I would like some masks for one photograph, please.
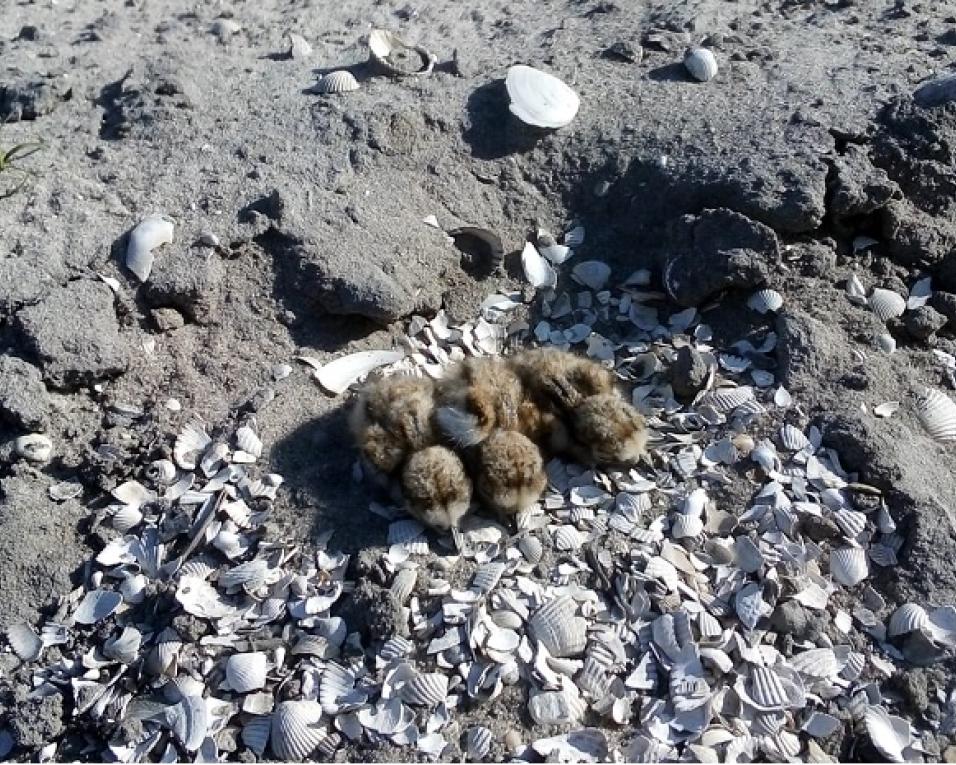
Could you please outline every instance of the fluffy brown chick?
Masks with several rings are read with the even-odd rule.
[[[412,454],[401,471],[401,488],[409,513],[424,524],[442,530],[457,528],[461,519],[468,511],[472,495],[472,485],[461,459],[448,448],[441,446],[431,446]]]
[[[369,384],[361,391],[350,416],[350,427],[364,457],[377,468],[387,474],[395,473],[411,453],[421,450],[436,443],[436,435],[433,425],[433,415],[435,404],[434,384],[430,379],[405,376],[394,376]]]
[[[536,349],[523,352],[511,357],[510,364],[519,377],[523,385],[539,405],[566,413],[570,412],[585,398],[597,395],[612,394],[615,390],[615,375],[611,370],[591,360],[579,357],[572,353],[551,349]]]
[[[547,485],[542,456],[537,446],[528,438],[515,430],[496,430],[478,446],[474,467],[475,487],[482,501],[503,516],[515,515],[537,501]]]
[[[636,463],[644,453],[648,435],[644,417],[630,404],[614,393],[587,397],[573,410],[566,424],[566,435],[568,439],[566,450],[577,459],[587,464],[604,465],[623,465]]]
[[[502,360],[490,358],[470,358],[458,365],[449,376],[439,384],[436,417],[438,428],[447,440],[456,447],[469,447],[483,442],[496,429],[518,429],[520,412],[525,396],[521,381],[509,364]]]

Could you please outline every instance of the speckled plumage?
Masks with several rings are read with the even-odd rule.
[[[472,485],[460,457],[451,450],[442,446],[432,446],[411,455],[401,472],[401,488],[410,514],[428,526],[443,530],[456,527],[469,508],[472,494]]]
[[[495,430],[478,448],[474,469],[475,486],[482,501],[502,515],[514,515],[537,501],[547,484],[547,479],[540,450],[531,440],[517,431],[509,430]]]

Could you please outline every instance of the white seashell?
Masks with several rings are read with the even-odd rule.
[[[945,442],[956,440],[956,403],[942,392],[926,387],[917,401],[916,408],[919,419],[930,436],[935,440]]]
[[[51,484],[48,489],[48,494],[51,499],[60,502],[75,498],[79,496],[83,493],[83,486],[80,482],[66,481]]]
[[[261,456],[262,450],[262,443],[253,428],[247,425],[243,425],[236,430],[236,440],[239,449],[251,455],[257,459]]]
[[[901,408],[901,403],[897,401],[891,401],[875,406],[873,412],[876,417],[885,418],[889,417],[896,413]]]
[[[51,459],[53,447],[52,441],[44,435],[36,433],[21,436],[15,439],[14,444],[14,451],[18,456],[31,462],[42,463],[48,462]]]
[[[423,75],[430,73],[437,61],[436,57],[424,48],[420,46],[408,45],[396,35],[384,29],[374,29],[369,33],[368,45],[370,52],[370,59],[383,69],[390,74],[398,76]]]
[[[756,292],[751,295],[747,302],[747,306],[761,314],[778,311],[782,306],[784,301],[782,295],[775,290],[769,289],[764,289]]]
[[[315,372],[315,377],[324,390],[332,394],[337,395],[345,391],[354,383],[375,369],[398,362],[405,354],[401,351],[364,351],[341,357],[325,365]]]
[[[9,626],[6,631],[7,640],[15,654],[23,661],[29,662],[39,658],[44,646],[42,639],[33,630],[28,624],[22,622]]]
[[[881,706],[867,705],[864,715],[864,720],[866,729],[871,741],[876,749],[891,762],[904,762],[903,750],[909,747],[910,741],[910,724],[905,720],[891,715]]]
[[[854,586],[865,579],[868,575],[868,566],[865,551],[858,547],[842,547],[831,550],[830,557],[830,573],[836,581],[848,587]]]
[[[142,504],[153,501],[156,497],[155,493],[145,487],[137,481],[131,480],[123,483],[113,489],[111,493],[113,497],[124,504],[138,509]]]
[[[578,655],[584,651],[587,641],[587,623],[585,619],[575,616],[575,606],[570,597],[565,596],[549,600],[531,616],[528,624],[531,636],[542,644],[551,656],[559,659]]]
[[[413,591],[418,579],[417,571],[413,569],[401,569],[397,573],[390,587],[390,591],[396,599],[398,603],[404,605]]]
[[[764,557],[757,545],[748,537],[741,536],[735,539],[734,547],[735,559],[738,567],[743,571],[747,573],[755,573],[760,570],[765,561]]]
[[[611,268],[605,262],[592,260],[578,263],[572,270],[572,278],[579,283],[584,285],[593,290],[602,290],[607,283],[611,275]]]
[[[933,294],[931,277],[926,277],[917,281],[910,290],[907,300],[907,310],[913,310],[925,306]]]
[[[225,669],[226,681],[230,689],[238,693],[246,693],[264,688],[266,682],[267,664],[267,657],[265,653],[254,652],[250,653],[234,654],[228,658]]]
[[[193,752],[199,750],[206,736],[211,720],[210,714],[202,697],[193,695],[183,697],[180,702],[164,710],[167,722],[173,733],[187,751]]]
[[[846,293],[851,302],[860,305],[866,305],[866,289],[858,276],[854,273],[848,278],[846,286]]]
[[[897,347],[897,343],[894,337],[888,334],[879,334],[874,339],[876,344],[879,349],[886,354],[890,354],[894,353]]]
[[[788,665],[801,674],[814,678],[829,678],[837,676],[844,667],[846,662],[838,659],[833,649],[827,648],[816,648],[794,655]]]
[[[845,508],[839,508],[832,513],[832,517],[848,539],[855,539],[865,530],[867,522],[867,518],[865,514]]]
[[[735,609],[739,619],[748,629],[753,630],[764,613],[766,606],[762,598],[762,592],[760,586],[752,582],[745,585],[738,591],[735,597]]]
[[[723,388],[712,391],[701,397],[699,404],[713,407],[716,411],[722,414],[727,414],[754,399],[753,389],[747,385],[735,388]]]
[[[473,726],[466,731],[465,738],[465,745],[468,762],[477,762],[486,758],[490,752],[495,736],[489,728],[482,726]]]
[[[244,744],[261,759],[264,755],[268,744],[272,725],[272,720],[270,716],[255,716],[243,725],[241,733],[241,739]]]
[[[519,539],[518,544],[519,549],[527,561],[533,565],[539,563],[543,556],[543,543],[536,537],[530,534]]]
[[[176,466],[171,460],[165,459],[161,459],[152,462],[146,470],[146,477],[151,481],[159,485],[166,485],[170,484],[175,480],[176,474]]]
[[[142,283],[148,280],[154,261],[153,250],[162,245],[172,243],[174,234],[174,224],[172,220],[160,215],[151,215],[146,218],[133,229],[129,236],[125,261],[126,266]]]
[[[278,759],[288,761],[303,761],[327,735],[326,727],[321,725],[322,715],[322,707],[318,702],[306,700],[285,701],[278,704],[272,713],[270,735],[272,752]]]
[[[562,525],[557,528],[554,534],[554,544],[556,549],[563,551],[571,551],[578,550],[583,544],[585,540],[581,533],[573,525]]]
[[[560,691],[548,691],[533,693],[528,703],[528,710],[534,722],[540,725],[563,725],[579,723],[587,708],[587,704],[580,696],[575,687],[572,685]]]
[[[144,515],[138,507],[131,505],[123,505],[121,506],[113,506],[117,509],[111,514],[110,521],[112,527],[121,533],[125,534],[137,526],[142,522]]]
[[[403,658],[411,654],[414,649],[414,644],[406,638],[400,637],[394,637],[386,641],[379,652],[379,656],[384,662],[389,663],[398,659]]]
[[[133,605],[141,603],[145,600],[145,596],[144,591],[147,584],[147,580],[145,576],[141,574],[137,574],[126,578],[119,584],[119,590],[124,602]]]
[[[702,640],[721,636],[723,631],[719,621],[707,611],[700,611],[697,615],[698,630]]]
[[[914,603],[906,603],[897,608],[891,616],[888,625],[888,637],[895,637],[917,631],[923,630],[930,626],[930,616],[923,607]]]
[[[144,668],[149,674],[175,676],[177,670],[178,658],[182,645],[179,634],[172,628],[167,627],[157,636],[155,644],[147,658]]]
[[[142,635],[139,630],[131,626],[126,626],[118,636],[108,639],[103,646],[103,653],[108,657],[116,660],[124,664],[131,664],[138,658],[142,642]]]
[[[554,269],[538,251],[534,245],[529,242],[522,249],[521,261],[524,274],[529,283],[536,289],[556,287],[557,282],[557,275]]]
[[[401,697],[409,705],[434,706],[445,701],[448,690],[448,677],[440,673],[422,673],[412,677],[402,686]]]
[[[361,85],[349,70],[338,70],[330,72],[321,77],[311,91],[318,94],[333,94],[357,91]]]
[[[771,668],[756,665],[752,670],[748,687],[750,698],[763,710],[778,710],[783,709],[790,705],[791,697],[781,677]]]
[[[573,248],[581,246],[585,240],[585,228],[582,226],[577,226],[564,233],[563,242],[566,246]]]
[[[481,593],[486,594],[492,591],[497,585],[506,568],[506,564],[502,562],[491,562],[483,564],[479,567],[475,574],[471,587]]]
[[[185,426],[178,436],[173,449],[174,460],[179,467],[185,470],[194,470],[200,457],[212,442],[201,421],[193,420]]]
[[[697,515],[693,515],[681,513],[678,513],[671,517],[671,535],[674,539],[691,538],[695,538],[703,532],[704,526],[703,520]]]
[[[92,625],[112,615],[122,602],[122,594],[109,590],[98,589],[87,592],[73,616],[74,622],[86,625]]]
[[[779,434],[780,443],[783,448],[789,451],[800,451],[810,445],[810,441],[800,429],[790,424],[786,424],[781,427]]]
[[[751,726],[751,732],[763,736],[771,736],[777,733],[782,727],[787,720],[787,715],[781,711],[775,712],[763,712],[757,713]]]
[[[540,128],[555,129],[568,125],[575,117],[580,105],[580,100],[577,94],[560,79],[546,72],[524,65],[514,65],[508,69],[505,81],[506,88],[510,99],[510,111],[525,124]]]
[[[695,46],[687,49],[684,56],[684,66],[693,78],[701,82],[706,82],[714,78],[718,71],[718,65],[715,56],[711,50],[699,46]]]
[[[874,288],[869,297],[867,302],[871,310],[884,322],[902,315],[906,309],[906,300],[896,292],[881,288]]]

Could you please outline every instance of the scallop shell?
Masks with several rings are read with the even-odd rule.
[[[923,607],[914,603],[906,603],[897,608],[891,616],[888,625],[888,636],[895,637],[924,629],[929,626],[930,619],[929,615]]]
[[[882,707],[870,705],[865,708],[864,721],[866,729],[871,741],[876,749],[891,762],[904,762],[903,750],[910,745],[910,726],[907,721],[891,715]]]
[[[91,625],[99,622],[113,614],[122,602],[122,597],[120,593],[108,590],[98,589],[87,592],[73,616],[74,623]]]
[[[578,263],[572,270],[572,276],[575,281],[596,291],[602,290],[608,282],[612,272],[611,268],[605,262],[593,260]]]
[[[779,710],[779,712],[760,712],[755,715],[751,728],[752,733],[763,736],[771,736],[778,732],[783,726],[787,720],[787,714]]]
[[[583,544],[585,540],[581,533],[573,525],[561,525],[555,530],[554,537],[554,542],[555,548],[561,551],[571,551],[578,550]]]
[[[350,670],[337,663],[329,662],[326,666],[321,678],[319,698],[323,710],[328,714],[334,714],[340,711],[340,706],[344,706],[348,702],[350,694],[354,692],[355,676]]]
[[[480,761],[487,757],[490,752],[492,744],[494,741],[494,735],[489,728],[482,726],[475,726],[468,729],[465,734],[465,746],[467,757],[467,761],[472,762]]]
[[[157,636],[155,644],[148,657],[144,667],[149,674],[160,675],[174,676],[177,671],[178,658],[182,645],[180,637],[175,629],[167,627]]]
[[[945,442],[956,440],[956,404],[942,392],[926,387],[917,401],[916,408],[919,419],[930,436],[935,440]]]
[[[441,673],[422,673],[414,676],[408,680],[402,688],[401,694],[403,701],[411,705],[430,706],[438,705],[446,700],[448,689],[448,677]]]
[[[248,425],[243,425],[236,430],[236,441],[239,449],[257,459],[261,456],[262,450],[262,442],[252,427]]]
[[[784,301],[782,296],[778,291],[770,289],[764,289],[756,292],[751,295],[747,302],[748,307],[761,314],[778,311],[782,306]]]
[[[369,34],[368,45],[370,53],[370,60],[390,74],[397,76],[423,75],[430,73],[438,59],[423,47],[408,45],[396,35],[384,29],[374,29]]]
[[[195,470],[199,459],[212,442],[201,421],[194,420],[185,426],[176,439],[173,452],[174,460],[179,467],[185,470]]]
[[[557,283],[557,275],[554,269],[538,251],[534,245],[529,242],[524,245],[521,255],[521,262],[524,274],[529,283],[536,289],[549,288],[555,287]]]
[[[15,654],[23,661],[29,662],[39,658],[43,648],[43,641],[27,623],[18,623],[10,626],[6,631],[7,640]]]
[[[543,644],[551,656],[558,658],[576,656],[585,650],[587,623],[585,619],[575,616],[575,605],[569,596],[563,596],[547,602],[529,618],[529,627],[532,637]]]
[[[867,522],[867,517],[863,513],[845,508],[839,508],[832,513],[833,519],[841,529],[848,539],[855,539],[865,530]]]
[[[107,640],[103,646],[103,653],[108,657],[119,661],[124,664],[131,664],[138,658],[142,642],[142,635],[139,630],[131,626],[126,626],[120,634]]]
[[[815,678],[828,678],[837,676],[844,667],[846,662],[838,659],[833,649],[827,648],[815,648],[796,654],[790,660],[789,665],[795,670],[803,675]]]
[[[528,710],[534,722],[540,725],[563,725],[574,724],[580,721],[587,708],[587,704],[573,688],[559,691],[546,691],[533,694],[528,703]]]
[[[504,82],[510,99],[510,111],[520,120],[526,124],[539,128],[556,129],[568,125],[575,117],[579,108],[580,100],[576,93],[562,81],[553,75],[525,65],[516,65],[509,68]]]
[[[315,376],[322,388],[333,395],[337,395],[342,393],[358,380],[377,368],[395,363],[402,359],[405,354],[401,351],[388,351],[377,350],[357,352],[337,359],[323,366],[315,372]]]
[[[735,388],[723,388],[712,391],[704,395],[699,402],[701,406],[710,406],[721,414],[727,414],[754,399],[753,389],[747,385]]]
[[[530,534],[519,539],[518,544],[519,549],[527,561],[533,565],[539,563],[543,556],[543,544],[537,537]]]
[[[411,654],[414,649],[414,644],[406,638],[396,636],[391,638],[384,643],[379,653],[379,657],[383,662],[389,663],[405,657]]]
[[[255,652],[231,655],[227,661],[225,669],[226,680],[230,688],[237,693],[246,693],[264,688],[266,682],[267,664],[267,657],[265,653]]]
[[[791,697],[781,677],[771,668],[758,666],[752,668],[749,685],[749,694],[751,699],[764,710],[778,710],[786,708],[790,703]]]
[[[49,461],[52,455],[53,445],[51,440],[43,434],[36,433],[20,436],[14,440],[14,450],[17,455],[29,461],[39,463],[44,463]]]
[[[325,727],[320,724],[322,717],[322,707],[318,702],[305,700],[298,701],[284,701],[277,705],[272,714],[270,735],[272,752],[278,759],[288,761],[302,761],[314,750],[327,734]]]
[[[701,82],[706,82],[714,78],[718,71],[718,65],[715,56],[711,50],[698,46],[694,46],[687,49],[685,53],[683,63],[689,74],[695,79]]]
[[[418,575],[416,570],[412,569],[401,569],[397,573],[390,587],[390,591],[396,599],[398,603],[404,605],[410,596],[417,582]]]
[[[707,611],[700,611],[697,615],[698,630],[702,641],[711,638],[719,637],[724,633],[719,621]]]
[[[172,243],[174,235],[174,225],[173,221],[161,215],[150,215],[130,231],[125,260],[126,267],[143,283],[148,280],[154,261],[153,250],[162,245]]]
[[[800,451],[809,446],[810,442],[802,430],[790,424],[784,424],[779,431],[779,437],[781,445],[784,449],[795,452]]]
[[[671,536],[675,539],[694,538],[701,534],[704,528],[704,522],[699,516],[695,515],[680,513],[676,513],[671,520]]]
[[[884,322],[902,315],[906,309],[906,300],[896,292],[881,288],[874,288],[869,297],[867,302],[871,310]]]
[[[311,91],[318,94],[336,94],[356,91],[360,88],[360,84],[353,74],[347,70],[337,70],[326,74],[319,79]]]
[[[865,551],[858,547],[842,547],[831,550],[830,557],[830,573],[836,581],[848,587],[854,586],[865,579],[868,575],[868,568]]]

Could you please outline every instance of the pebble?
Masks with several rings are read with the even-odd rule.
[[[49,461],[52,455],[52,441],[47,437],[41,434],[34,433],[18,437],[14,443],[14,450],[17,455],[29,461],[39,463],[44,463]]]
[[[671,383],[676,397],[685,401],[691,401],[705,385],[709,371],[708,366],[702,354],[687,345],[678,350],[671,371]]]

